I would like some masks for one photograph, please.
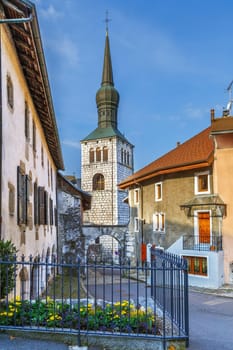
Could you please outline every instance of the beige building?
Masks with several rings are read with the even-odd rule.
[[[0,164],[0,182],[1,188],[0,207],[1,223],[0,240],[11,240],[16,246],[20,255],[24,254],[27,259],[30,255],[36,260],[40,256],[40,260],[51,259],[52,254],[57,255],[57,232],[56,221],[57,201],[56,197],[57,179],[57,170],[64,168],[48,77],[35,6],[31,2],[18,0],[0,1],[0,49],[1,71],[0,79],[1,89],[1,96],[0,123],[1,127]],[[29,290],[39,290],[43,288],[44,280],[44,272],[33,269],[31,281],[26,266],[20,273],[27,286],[23,293]],[[40,274],[40,279],[36,277]]]
[[[129,189],[129,202],[131,214],[129,229],[130,233],[135,239],[135,258],[139,258],[144,262],[150,262],[149,247],[154,245],[183,256],[187,258],[189,265],[189,283],[193,285],[213,287],[217,287],[225,283],[233,283],[233,251],[232,246],[233,234],[232,230],[233,224],[232,206],[233,202],[232,184],[233,156],[233,117],[227,116],[215,118],[213,109],[211,115],[211,126],[187,141],[138,171],[124,181],[120,183],[120,189]]]

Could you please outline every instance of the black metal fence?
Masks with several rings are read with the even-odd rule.
[[[217,252],[222,250],[222,236],[216,235],[198,236],[200,235],[184,235],[183,238],[183,249],[187,250],[208,251],[213,251]]]
[[[132,265],[128,260],[116,265],[112,263],[104,264],[99,264],[95,262],[57,262],[56,259],[41,261],[40,257],[27,259],[23,258],[17,260],[12,258],[0,262],[0,329],[19,329],[27,331],[70,333],[77,335],[77,342],[80,347],[81,335],[106,335],[118,337],[139,337],[153,340],[158,339],[164,341],[174,339],[185,339],[188,343],[188,298],[187,269],[183,260],[176,260],[172,255],[166,255],[156,251],[152,253],[152,264],[142,268],[139,263]]]
[[[179,335],[185,334],[187,336],[187,340],[186,344],[188,345],[189,327],[188,293],[188,269],[186,260],[178,256],[159,249],[151,249],[151,262],[152,281],[151,290],[152,296],[163,312],[163,317],[164,327],[166,327],[166,317],[171,321],[171,327],[170,331],[172,335],[176,334],[178,329]]]

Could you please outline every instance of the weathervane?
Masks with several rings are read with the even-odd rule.
[[[108,15],[109,15],[108,12],[108,10],[106,10],[106,17],[104,21],[105,21],[106,25],[106,33],[108,33],[108,25],[111,20]]]

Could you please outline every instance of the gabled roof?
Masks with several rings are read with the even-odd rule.
[[[57,168],[63,170],[64,168],[63,160],[53,104],[51,94],[45,59],[42,44],[35,6],[29,0],[17,0],[5,1],[5,0],[0,3],[2,3],[5,15],[5,19],[3,19],[9,26],[22,69],[25,77],[36,109],[42,126],[51,155]],[[30,18],[30,21],[24,21],[25,18]]]
[[[122,182],[118,185],[122,189],[126,188],[129,186],[134,184],[154,177],[159,175],[171,173],[176,173],[181,171],[195,169],[209,166],[212,164],[213,160],[214,145],[213,140],[209,138],[211,127],[207,128],[187,141],[181,144],[169,152],[133,174],[133,175],[127,178]]]
[[[91,208],[91,195],[88,193],[75,186],[75,185],[59,172],[57,174],[58,189],[59,189],[74,196],[81,198],[84,210],[87,210]]]

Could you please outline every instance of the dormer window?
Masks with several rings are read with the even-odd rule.
[[[195,175],[195,194],[206,194],[210,193],[210,185],[209,172],[204,172]]]

